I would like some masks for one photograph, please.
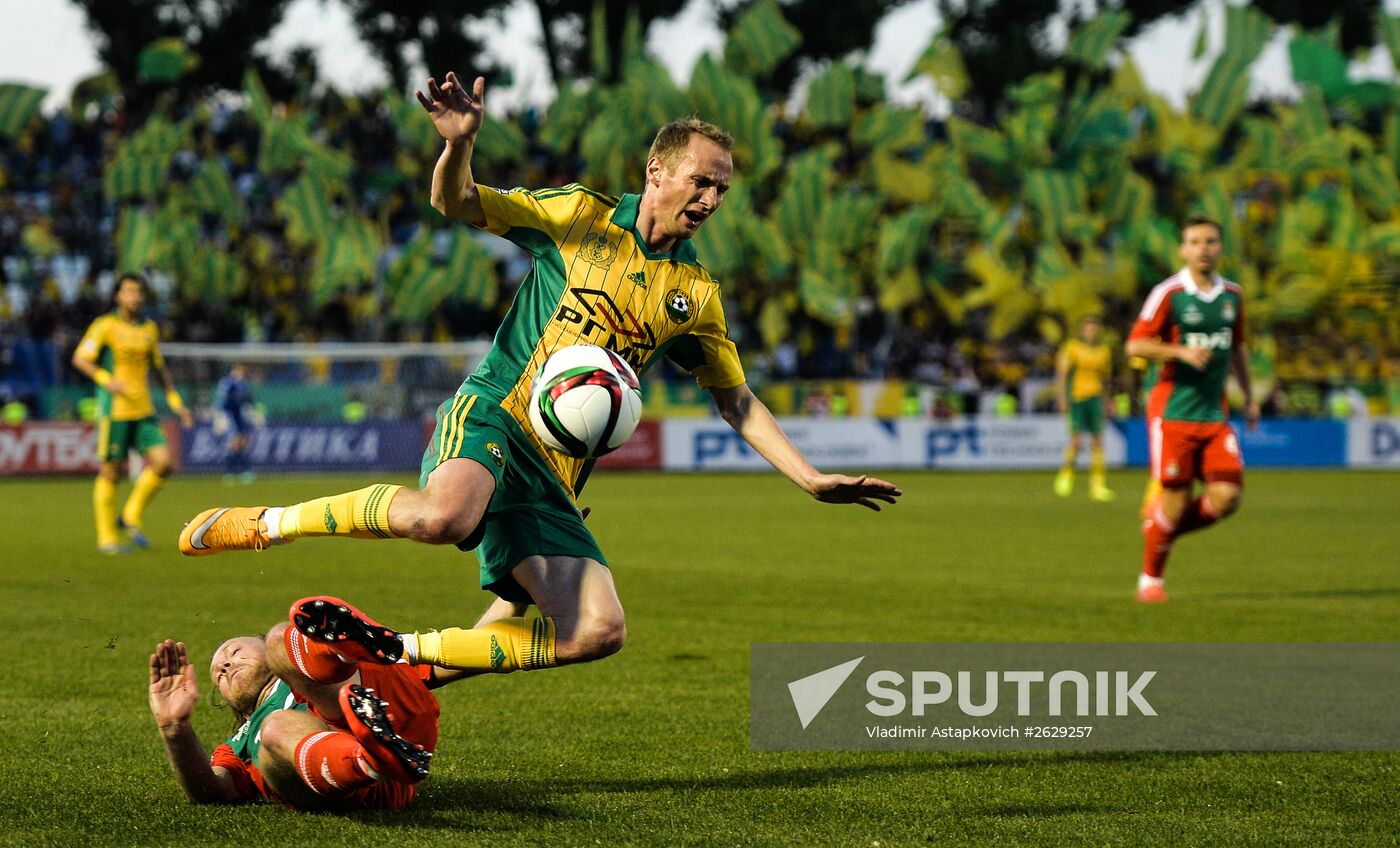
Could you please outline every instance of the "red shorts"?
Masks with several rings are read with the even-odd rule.
[[[359,663],[360,684],[373,689],[376,695],[390,704],[388,715],[396,733],[408,741],[421,745],[430,752],[435,750],[439,729],[440,706],[426,685],[433,667],[425,665]],[[408,806],[414,797],[417,785],[388,781],[380,781],[353,794],[353,806],[364,809],[399,810]],[[341,731],[347,729],[342,722],[327,721]]]
[[[1174,420],[1154,417],[1148,421],[1151,474],[1165,487],[1189,486],[1196,478],[1209,482],[1242,483],[1243,461],[1236,433],[1228,422],[1199,422]]]

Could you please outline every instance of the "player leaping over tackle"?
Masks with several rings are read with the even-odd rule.
[[[532,254],[534,262],[481,365],[438,410],[438,424],[426,451],[418,490],[383,484],[281,508],[208,509],[190,521],[179,542],[186,555],[261,549],[309,535],[412,540],[478,550],[481,586],[499,596],[474,627],[420,635],[417,656],[426,661],[466,670],[505,672],[600,659],[621,649],[625,636],[623,609],[603,554],[575,505],[591,466],[545,448],[530,426],[527,407],[533,375],[552,351],[577,343],[599,343],[625,358],[640,373],[665,354],[709,390],[725,420],[774,467],[820,502],[859,504],[876,511],[902,492],[884,480],[819,473],[798,451],[747,385],[735,346],[729,341],[719,288],[699,262],[690,240],[722,203],[733,172],[730,135],[694,117],[675,121],[658,131],[645,166],[644,193],[609,197],[578,185],[533,191],[494,189],[477,183],[470,167],[474,142],[483,118],[484,79],[477,78],[470,93],[450,73],[441,87],[432,79],[419,98],[446,142],[433,174],[432,203],[439,212],[506,238]],[[545,618],[528,622],[523,614],[532,602]]]

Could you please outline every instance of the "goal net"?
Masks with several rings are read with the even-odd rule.
[[[181,433],[179,449],[183,471],[190,472],[416,470],[439,404],[451,395],[491,347],[488,341],[435,344],[164,344],[162,350],[175,380],[199,423],[193,430]],[[249,399],[239,412],[223,408],[219,384],[241,365]],[[229,465],[229,452],[239,431],[246,436],[241,465]]]

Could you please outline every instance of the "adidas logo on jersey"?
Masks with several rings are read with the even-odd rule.
[[[645,271],[638,271],[627,275],[626,278],[642,288],[646,287]]]

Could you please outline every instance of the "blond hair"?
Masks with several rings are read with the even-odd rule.
[[[650,149],[648,159],[657,158],[669,169],[673,168],[680,157],[688,150],[691,136],[697,134],[709,139],[726,151],[732,151],[733,140],[729,133],[693,115],[670,122],[659,129]]]

